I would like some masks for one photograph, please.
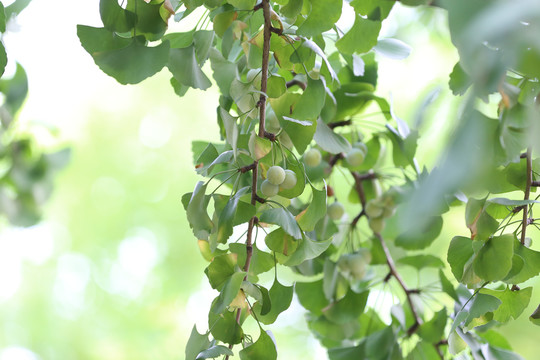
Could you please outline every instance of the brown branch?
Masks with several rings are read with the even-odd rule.
[[[265,128],[266,100],[267,85],[271,31],[271,16],[269,0],[262,0],[261,4],[263,11],[264,21],[263,44],[262,64],[261,85],[261,95],[258,104],[260,112],[259,119],[259,127],[258,136],[264,138],[273,134],[267,132]],[[247,280],[253,252],[253,229],[258,220],[256,215],[249,220],[246,238],[246,261],[242,270],[246,272],[244,280]],[[256,205],[260,198],[257,194],[258,166],[258,160],[251,164],[252,176],[251,199],[251,205]],[[236,323],[240,323],[242,308],[238,308],[236,316]],[[225,360],[228,360],[230,356],[226,355]],[[228,347],[232,349],[232,344]]]
[[[532,151],[531,147],[528,147],[526,155],[526,160],[527,172],[526,185],[524,197],[524,200],[529,200],[530,195],[530,191],[532,180]],[[528,222],[528,214],[529,206],[525,205],[523,212],[522,228],[521,237],[521,244],[525,245],[526,229]]]
[[[329,163],[330,168],[332,168],[336,165],[337,161],[344,158],[346,156],[342,153],[339,153],[334,155],[330,158]]]
[[[286,87],[289,88],[296,85],[297,86],[299,86],[302,90],[306,90],[307,84],[299,80],[295,79],[292,79],[286,83]]]
[[[540,181],[531,181],[531,187],[540,187]]]
[[[391,275],[395,278],[405,294],[412,314],[416,322],[409,328],[407,332],[409,336],[413,334],[418,328],[421,323],[421,320],[419,316],[416,308],[413,302],[411,295],[417,293],[413,288],[412,290],[407,287],[400,275],[397,271],[395,264],[388,248],[384,240],[380,234],[373,232],[379,241],[384,252],[389,269]],[[388,275],[385,279],[389,279]]]
[[[343,121],[339,121],[330,123],[327,124],[329,128],[333,129],[337,127],[345,126],[350,125],[352,124],[352,120],[341,120]]]
[[[238,172],[239,171],[241,173],[245,173],[254,169],[257,167],[257,162],[253,162],[253,163],[243,167],[239,168]]]

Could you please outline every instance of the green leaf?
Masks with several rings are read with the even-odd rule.
[[[265,223],[274,224],[281,226],[283,230],[292,236],[296,239],[302,239],[302,232],[299,227],[298,224],[293,216],[287,209],[281,208],[268,209],[263,212],[260,217],[260,221]]]
[[[267,92],[268,97],[273,98],[277,98],[283,95],[286,91],[286,82],[284,78],[280,76],[270,76],[268,79],[267,88]]]
[[[5,52],[5,48],[2,42],[0,42],[0,77],[4,75],[6,65],[7,65],[8,60],[6,50]]]
[[[267,332],[261,329],[260,335],[256,342],[240,351],[239,354],[241,360],[273,360],[277,359],[277,351],[274,342]]]
[[[19,14],[22,11],[28,6],[31,1],[32,0],[15,0],[15,1],[5,8],[6,19],[8,19],[15,15]]]
[[[306,89],[298,101],[291,116],[292,118],[300,120],[315,120],[319,115],[324,105],[326,96],[324,80],[314,80],[309,77]]]
[[[122,84],[136,84],[153,75],[160,71],[167,63],[169,54],[169,46],[168,41],[154,47],[146,47],[138,38],[134,38],[130,45],[123,48],[95,53],[93,56],[95,62],[103,72],[112,77]]]
[[[296,249],[299,243],[293,237],[285,233],[285,232],[282,228],[278,228],[266,236],[265,242],[269,249],[278,253],[283,254],[287,256],[291,255]]]
[[[319,220],[325,216],[326,212],[326,206],[327,196],[326,185],[322,190],[318,190],[312,186],[312,192],[313,196],[308,206],[305,211],[301,213],[297,216],[297,220],[300,227],[305,231],[310,231],[314,230],[315,226]]]
[[[251,153],[253,159],[259,160],[269,154],[272,149],[272,142],[268,139],[260,137],[253,131],[250,137],[250,144],[253,140],[253,146]]]
[[[215,345],[203,351],[202,351],[197,355],[196,360],[203,359],[216,358],[222,355],[225,355],[234,356],[234,353],[228,347],[221,345]]]
[[[418,331],[418,335],[423,339],[431,343],[435,343],[439,341],[444,335],[444,331],[448,318],[446,308],[444,308],[438,312],[434,314],[433,318],[421,325]]]
[[[392,327],[390,326],[385,328],[374,333],[370,335],[366,338],[366,359],[392,359],[391,354],[395,349],[394,345],[396,344],[397,340]],[[401,355],[401,350],[396,353]]]
[[[242,340],[244,338],[244,334],[242,328],[236,320],[236,311],[226,311],[220,314],[217,314],[211,311],[210,312],[208,318],[208,325],[211,333],[214,338],[225,343],[232,344],[239,344]]]
[[[224,125],[227,143],[231,146],[233,150],[235,160],[237,156],[237,152],[238,132],[237,119],[229,114],[226,110],[219,106],[219,115]]]
[[[540,201],[534,200],[515,200],[504,198],[492,198],[487,200],[488,203],[491,203],[506,206],[514,206],[512,207],[528,205],[535,203],[540,203]]]
[[[450,265],[452,272],[457,280],[461,282],[463,278],[464,272],[464,267],[474,254],[472,244],[472,240],[469,238],[457,236],[452,239],[449,247],[447,256],[447,260]]]
[[[213,224],[207,212],[207,208],[209,199],[205,194],[207,186],[201,181],[197,183],[186,210],[187,218],[195,236],[199,239],[207,240],[209,235],[213,228]]]
[[[185,360],[195,360],[198,354],[205,349],[207,349],[210,344],[207,334],[199,334],[195,325],[194,325],[190,336],[185,349]]]
[[[535,311],[530,315],[529,320],[534,324],[540,326],[540,304]]]
[[[341,324],[357,319],[363,312],[366,305],[369,292],[365,291],[366,292],[357,293],[350,289],[349,289],[347,293],[343,298],[331,303],[322,310],[323,315],[330,321]]]
[[[256,0],[228,0],[227,2],[232,5],[236,8],[242,10],[253,10],[254,6],[255,6]]]
[[[234,196],[230,198],[225,207],[221,213],[219,217],[217,232],[217,241],[220,243],[226,243],[229,238],[233,233],[233,223],[236,213],[239,201],[242,196],[250,191],[250,187],[245,187],[237,191],[237,192]],[[253,216],[255,213],[255,208],[256,207],[252,206],[253,210]]]
[[[237,254],[225,254],[223,255],[216,256],[205,270],[205,274],[207,275],[210,285],[215,289],[219,291],[224,285],[231,276],[236,272],[237,264]]]
[[[378,40],[374,48],[375,52],[384,56],[391,59],[398,60],[402,60],[408,57],[413,49],[410,46],[403,42],[397,39],[391,38],[387,38]]]
[[[378,12],[380,16],[379,17],[380,20],[387,18],[395,2],[391,1],[367,0],[353,0],[350,4],[354,9],[356,13],[370,17],[374,13]]]
[[[6,30],[6,14],[4,6],[0,1],[0,32],[4,33]]]
[[[514,236],[507,234],[489,239],[483,246],[478,253],[474,261],[474,270],[476,274],[486,281],[495,281],[504,279],[509,272],[512,266]]]
[[[355,53],[365,53],[372,49],[377,44],[377,40],[381,27],[381,21],[365,19],[359,15],[355,15],[355,21],[352,28],[340,39],[336,42],[336,46],[339,51],[344,54],[351,55]]]
[[[435,360],[440,359],[440,357],[436,350],[434,346],[428,342],[421,341],[416,344],[414,349],[409,353],[406,359],[409,360]]]
[[[162,2],[152,2],[148,3],[144,0],[128,0],[126,10],[132,13],[136,14],[135,30],[134,35],[144,35],[145,38],[150,41],[155,41],[160,39],[167,29],[167,23],[161,15],[160,10],[162,7]]]
[[[530,249],[523,245],[516,239],[514,242],[514,254],[522,258],[523,262],[523,267],[518,273],[514,275],[509,279],[505,279],[506,282],[514,284],[519,284],[527,280],[536,276],[540,273],[540,252],[535,251]]]
[[[119,4],[117,0],[100,0],[99,8],[101,19],[103,23],[105,28],[111,31],[116,32],[123,33],[131,31],[134,28],[137,17],[133,12],[123,9]]]
[[[133,41],[133,39],[120,37],[105,28],[98,28],[81,25],[77,25],[77,34],[82,46],[93,58],[96,53],[124,48],[130,45]]]
[[[302,306],[307,310],[317,315],[322,315],[322,311],[329,303],[323,291],[323,279],[313,282],[297,282],[295,285],[295,291],[297,295],[299,301]]]
[[[289,266],[294,266],[299,265],[303,262],[307,260],[314,259],[327,250],[332,243],[332,238],[322,241],[314,241],[308,237],[304,237],[306,238],[301,239],[296,250],[284,263],[284,265]]]
[[[498,309],[494,311],[493,320],[503,323],[509,322],[510,318],[517,319],[528,305],[532,294],[532,286],[521,290],[513,291],[507,288],[503,291],[485,289],[479,290],[482,293],[496,297],[503,302]]]
[[[211,311],[217,314],[219,314],[226,310],[227,308],[235,298],[240,290],[243,280],[246,274],[245,272],[235,272],[226,280],[221,289],[219,295],[215,301],[212,306]]]
[[[303,0],[289,0],[286,4],[285,6],[281,7],[280,12],[286,17],[292,19],[296,18],[300,13],[302,9],[303,4]]]
[[[440,268],[444,268],[444,264],[441,259],[435,256],[431,255],[412,255],[397,259],[397,263],[411,266],[415,268],[419,271],[423,268],[429,267]]]
[[[7,108],[7,109],[11,114],[15,114],[19,110],[27,96],[28,92],[28,81],[26,73],[24,69],[21,65],[17,63],[15,75],[10,79],[0,79],[0,92],[2,92],[5,98],[4,99],[3,107]]]
[[[272,255],[264,251],[259,250],[255,243],[252,246],[252,254],[251,263],[249,271],[249,276],[252,277],[270,270],[274,267],[274,259]],[[239,243],[234,243],[229,245],[230,251],[237,255],[237,262],[239,267],[244,268],[246,260],[246,245]]]
[[[210,48],[210,57],[211,65],[213,72],[213,76],[219,88],[221,93],[225,96],[229,96],[229,92],[232,83],[234,79],[236,79],[238,71],[235,63],[226,60],[219,51],[214,48]]]
[[[269,292],[270,299],[271,303],[271,307],[269,312],[263,315],[262,312],[262,307],[259,302],[255,303],[253,307],[253,311],[257,314],[259,321],[266,325],[274,323],[279,315],[281,313],[289,308],[293,297],[294,290],[293,286],[285,286],[280,283],[276,278]]]
[[[193,44],[193,39],[195,31],[192,30],[187,32],[169,33],[163,36],[162,40],[165,41],[165,40],[169,41],[170,48],[184,48],[188,47]]]
[[[352,347],[334,348],[328,349],[328,356],[330,360],[342,360],[361,359],[365,359],[365,342],[361,342],[359,345]]]
[[[164,42],[157,46],[148,48],[140,38],[127,39],[118,37],[111,32],[105,29],[86,26],[78,25],[77,32],[82,45],[92,56],[96,64],[108,75],[115,78],[119,82],[123,84],[133,84],[138,83],[160,71],[167,63],[169,56],[169,42]]]
[[[304,39],[302,46],[306,47],[314,52],[319,56],[321,57],[323,61],[326,66],[332,80],[337,82],[339,85],[339,81],[337,76],[324,51],[314,42],[308,39]]]
[[[468,76],[458,62],[454,67],[452,72],[450,75],[449,86],[453,94],[457,96],[459,95],[463,95],[470,86],[471,86],[472,82],[471,78]]]
[[[177,81],[183,85],[204,90],[211,86],[211,82],[202,71],[198,64],[196,56],[195,47],[192,45],[185,48],[175,48],[170,50],[167,66]]]
[[[413,227],[397,237],[395,241],[395,244],[400,247],[411,250],[423,249],[430,245],[438,236],[441,231],[443,223],[442,217],[438,216],[434,216],[421,227]]]
[[[317,121],[317,126],[315,134],[314,139],[321,148],[326,151],[333,154],[337,154],[343,152],[348,152],[351,148],[350,143],[342,136],[336,133],[331,129],[319,118]]]
[[[442,270],[443,269],[439,269],[439,278],[441,283],[442,289],[443,293],[444,292],[454,299],[454,300],[459,301],[459,298],[454,286],[446,276]]]
[[[302,36],[311,37],[318,35],[325,31],[330,30],[340,18],[342,9],[342,0],[308,0],[311,4],[311,10],[307,18],[300,26],[297,31],[297,34]]]
[[[477,293],[472,302],[468,311],[468,315],[464,323],[465,326],[467,326],[473,322],[473,320],[480,318],[489,313],[493,312],[500,306],[501,302],[498,298],[487,294]],[[480,325],[485,323],[488,321],[475,321]]]

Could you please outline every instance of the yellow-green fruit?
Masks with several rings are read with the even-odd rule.
[[[342,218],[345,212],[344,206],[339,202],[335,201],[337,202],[335,202],[328,206],[327,213],[328,211],[328,216],[333,220],[338,220]]]
[[[353,146],[355,148],[361,149],[365,157],[366,153],[367,155],[368,150],[367,145],[364,143],[359,141],[359,142],[354,143]]]
[[[386,218],[388,218],[394,215],[395,213],[395,207],[391,206],[386,206],[384,209],[382,216]]]
[[[385,209],[381,203],[377,200],[375,199],[371,199],[366,205],[365,212],[369,218],[375,218],[379,217],[383,215]]]
[[[286,175],[284,169],[279,166],[273,166],[268,169],[267,174],[267,179],[271,184],[275,185],[279,185],[283,183]]]
[[[363,163],[365,156],[364,152],[361,150],[357,148],[353,148],[346,154],[345,159],[347,162],[351,167],[355,167],[359,166]]]
[[[382,232],[385,226],[385,220],[381,217],[377,218],[370,218],[369,221],[369,225],[373,232],[378,233]]]
[[[304,161],[307,166],[311,167],[315,167],[319,165],[321,161],[322,157],[320,151],[317,149],[311,148],[313,149],[308,150],[304,155]]]
[[[266,197],[271,197],[277,195],[279,191],[279,186],[271,183],[267,180],[264,180],[261,184],[261,193]]]
[[[338,267],[342,273],[347,274],[350,272],[351,266],[350,262],[349,261],[349,257],[346,255],[342,255],[339,259],[337,264],[338,266]]]
[[[295,173],[291,170],[285,170],[285,176],[284,180],[281,184],[280,186],[281,188],[286,190],[291,189],[295,187],[297,183],[297,178]]]

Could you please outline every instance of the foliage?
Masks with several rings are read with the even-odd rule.
[[[129,1],[122,7],[114,0],[100,0],[103,29],[79,25],[78,38],[100,68],[123,85],[137,83],[167,67],[172,75],[171,86],[180,97],[192,88],[204,90],[213,85],[207,74],[207,59],[221,94],[216,112],[222,143],[195,142],[192,147],[196,172],[206,178],[181,199],[204,258],[210,262],[205,271],[211,286],[219,292],[209,311],[208,331],[201,335],[195,328],[185,350],[186,360],[238,355],[242,359],[276,359],[278,347],[267,328],[290,306],[293,290],[306,311],[309,328],[326,348],[330,359],[419,359],[446,358],[460,353],[466,358],[518,358],[492,328],[519,317],[531,300],[532,289],[521,284],[540,274],[539,252],[532,249],[527,230],[537,226],[532,210],[537,201],[530,192],[538,185],[537,141],[540,47],[538,40],[540,7],[536,1],[508,2],[445,0],[430,5],[447,10],[450,33],[461,59],[451,72],[449,86],[455,94],[464,96],[456,131],[436,169],[422,169],[414,157],[420,132],[395,115],[390,102],[376,94],[378,71],[374,52],[400,59],[412,50],[398,39],[379,39],[382,22],[390,15],[394,1],[249,0]],[[442,259],[423,252],[439,237],[449,206],[462,206],[470,235],[452,238],[446,260],[459,284],[457,288],[446,276]],[[455,304],[451,308],[432,296],[433,288],[427,285],[408,286],[400,273],[407,267],[438,277],[436,286]],[[391,292],[402,300],[391,308],[391,321],[385,322],[366,302],[377,291]],[[190,32],[167,33],[168,18],[180,21],[203,10],[201,19]],[[277,279],[282,266],[291,268],[302,279],[289,288]],[[259,281],[259,275],[273,270],[276,278],[270,288]],[[359,125],[375,107],[378,117],[371,127]],[[244,332],[246,322],[255,322],[260,330],[257,335]],[[355,13],[352,23],[338,21],[345,11]],[[330,186],[345,176],[350,182],[345,189]],[[293,172],[296,182],[285,182],[282,169]],[[426,5],[430,1],[402,1],[406,6]],[[539,324],[537,310],[530,317],[532,324]],[[403,249],[398,260],[392,245]]]
[[[7,79],[3,76],[8,59],[3,43],[0,40],[0,92],[3,96],[0,111],[0,215],[5,216],[11,224],[21,226],[33,225],[39,221],[41,214],[40,207],[50,195],[53,185],[53,179],[56,172],[64,167],[69,157],[69,150],[65,149],[55,152],[46,152],[40,148],[34,138],[30,135],[23,133],[17,123],[17,116],[25,100],[28,90],[28,82],[26,73],[23,67],[17,63],[15,72],[12,77]],[[29,0],[18,0],[5,8],[0,1],[0,33],[5,34],[7,23],[28,5]]]

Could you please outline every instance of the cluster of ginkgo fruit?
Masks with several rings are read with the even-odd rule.
[[[266,175],[266,179],[261,183],[261,193],[266,197],[271,197],[277,195],[281,188],[285,190],[294,188],[297,182],[296,174],[291,170],[284,170],[281,166],[275,165],[270,167],[267,171]]]

